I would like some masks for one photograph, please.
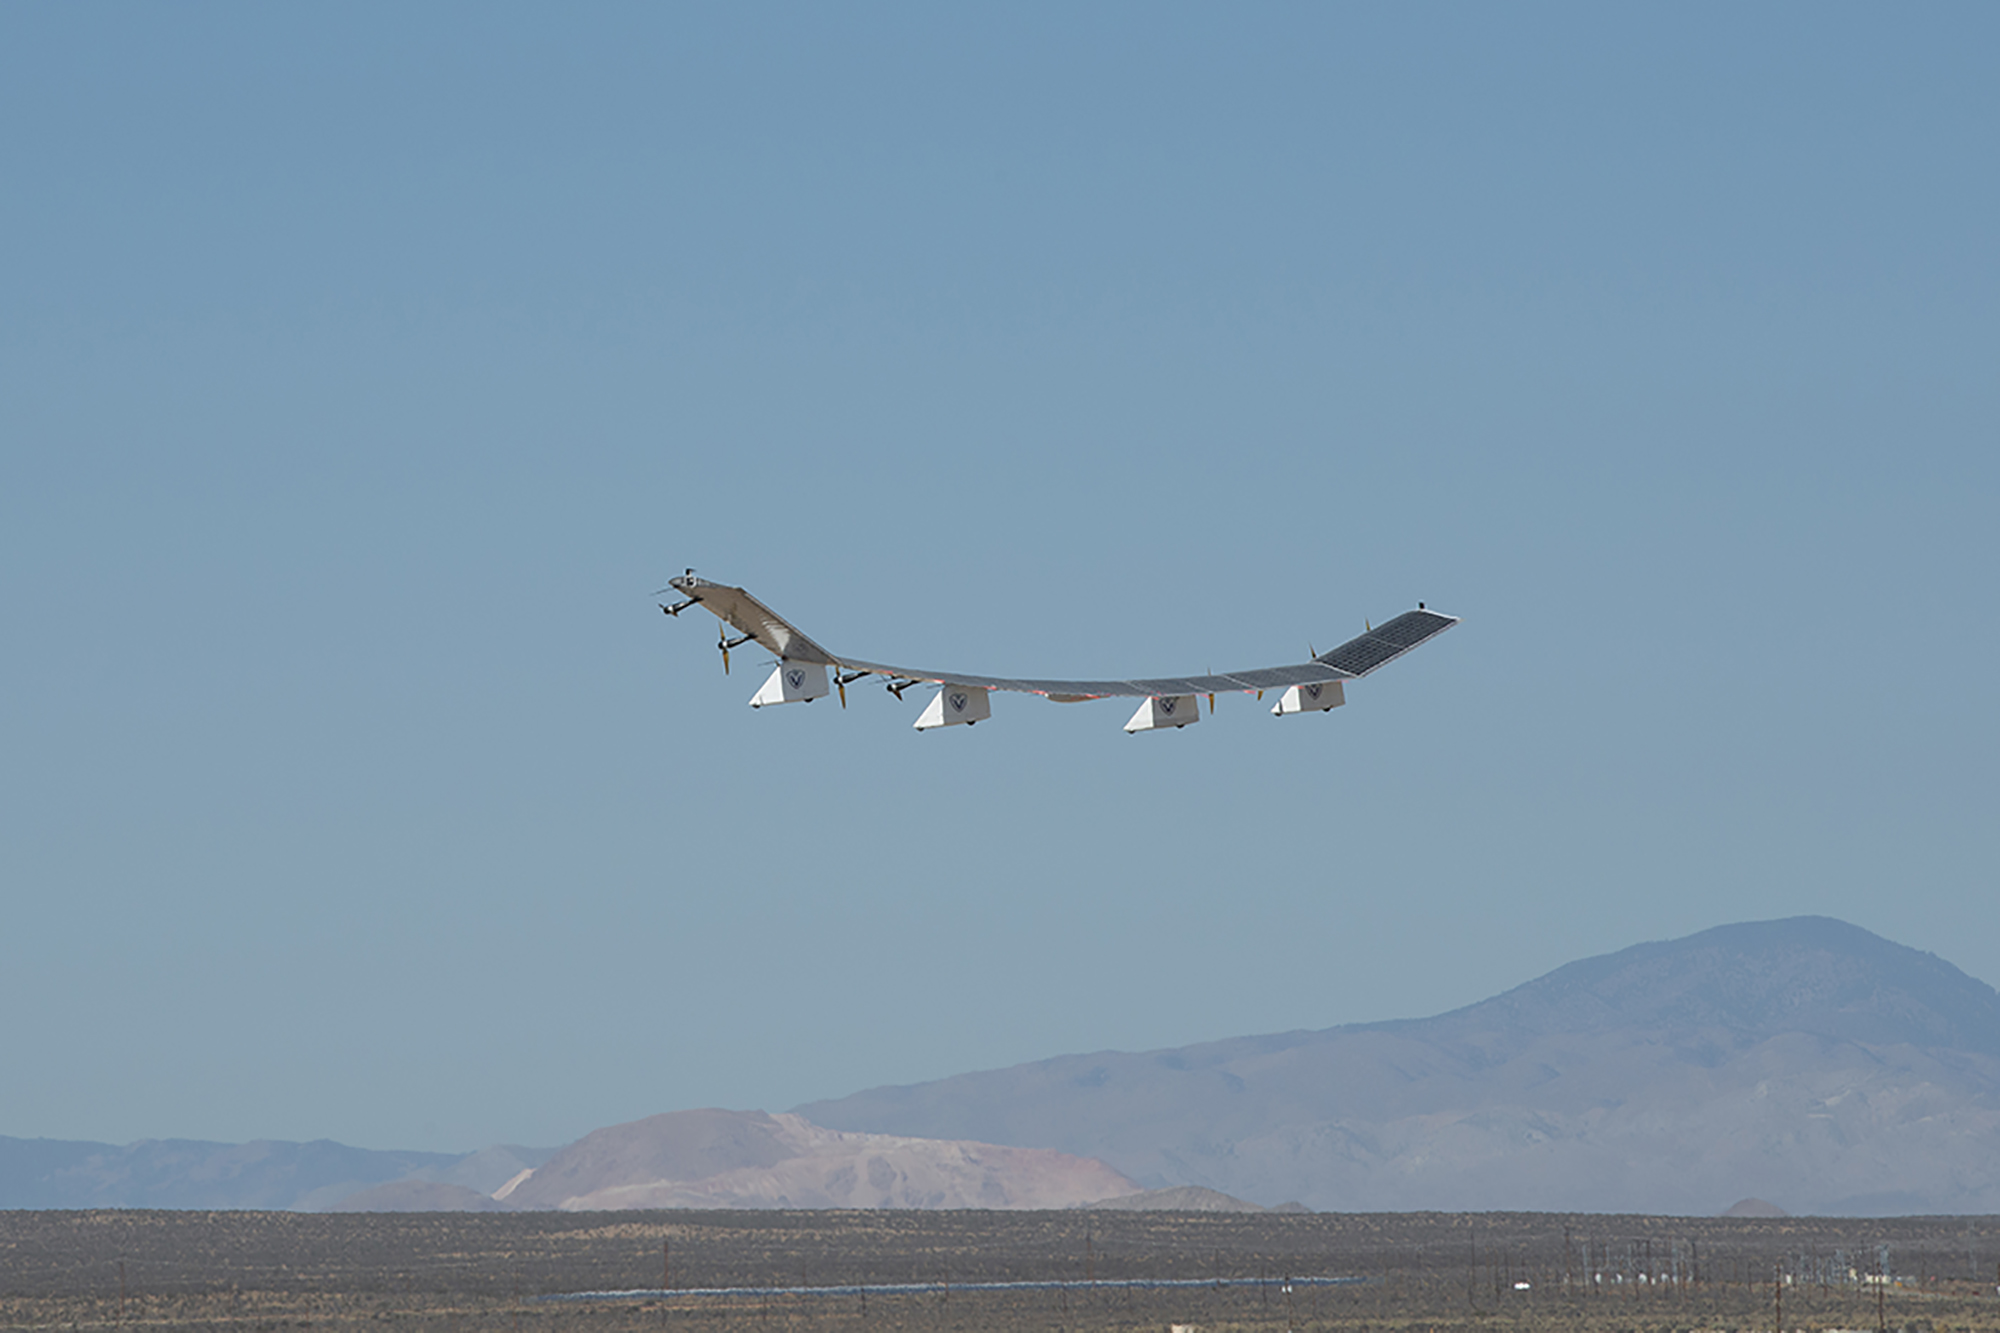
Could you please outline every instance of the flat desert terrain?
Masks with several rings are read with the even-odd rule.
[[[1470,1333],[1539,1329],[1641,1333],[1867,1330],[2000,1330],[2000,1218],[1724,1219],[1552,1214],[1295,1214],[840,1211],[320,1214],[123,1211],[0,1212],[0,1328],[546,1330],[578,1328],[709,1331],[910,1330],[914,1333],[1029,1329],[1382,1330]],[[574,1300],[564,1296],[601,1291],[651,1292],[622,1298]],[[994,1291],[978,1283],[1040,1284]],[[1353,1279],[1334,1286],[1287,1279]]]

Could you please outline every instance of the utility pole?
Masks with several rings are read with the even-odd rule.
[[[1781,1261],[1774,1265],[1774,1328],[1777,1333],[1783,1333],[1782,1306],[1783,1265]]]

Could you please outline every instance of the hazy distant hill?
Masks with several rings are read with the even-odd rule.
[[[227,1144],[152,1141],[126,1145],[0,1138],[0,1208],[165,1208],[366,1211],[507,1211],[520,1209],[745,1208],[1063,1208],[1136,1192],[1139,1185],[1101,1162],[1050,1150],[833,1131],[795,1116],[720,1110],[673,1112],[599,1130],[559,1151],[500,1145],[469,1154],[371,1152],[330,1142]]]
[[[778,1124],[764,1113],[703,1109],[662,1114],[597,1130],[556,1153],[508,1196],[516,1207],[558,1207],[571,1199],[614,1186],[661,1181],[689,1182],[740,1169],[770,1167],[798,1153],[782,1136]]]
[[[364,1150],[324,1140],[308,1143],[262,1141],[238,1145],[182,1140],[149,1140],[122,1146],[88,1142],[0,1137],[0,1208],[95,1208],[99,1207],[311,1209],[369,1186],[426,1171],[449,1171],[463,1155]]]
[[[1829,918],[1800,918],[1726,927],[1571,964],[1492,999],[1438,1017],[1222,1041],[1173,1050],[1072,1056],[814,1104],[791,1116],[714,1110],[675,1112],[598,1131],[559,1151],[502,1145],[467,1154],[368,1151],[331,1143],[152,1141],[115,1145],[0,1138],[0,1207],[322,1208],[395,1209],[703,1207],[1064,1207],[1188,1185],[1266,1204],[1296,1199],[1318,1209],[1532,1209],[1713,1214],[1736,1200],[1793,1213],[2000,1212],[2000,993],[1943,962]],[[1125,1201],[1128,1207],[1215,1199],[1193,1190]]]
[[[807,1105],[799,1113],[834,1128],[1051,1147],[1103,1159],[1149,1187],[1193,1184],[1260,1201],[1298,1198],[1319,1209],[1493,1208],[1712,1213],[1750,1194],[1797,1212],[2000,1212],[2000,994],[1943,961],[1834,920],[1813,917],[1731,926],[1571,964],[1492,999],[1438,1017],[1228,1040],[1166,1051],[1078,1055]]]
[[[665,1114],[595,1132],[555,1155],[507,1196],[509,1206],[578,1209],[686,1207],[703,1208],[1061,1208],[1135,1192],[1137,1185],[1101,1162],[1050,1150],[832,1131],[795,1116],[709,1109]]]
[[[1200,1186],[1176,1186],[1114,1197],[1083,1205],[1086,1209],[1116,1211],[1237,1212],[1259,1212],[1272,1211],[1260,1205]]]
[[[555,1155],[557,1149],[523,1147],[519,1145],[496,1145],[455,1158],[448,1165],[427,1167],[413,1173],[413,1179],[457,1186],[488,1196],[503,1191]]]
[[[149,1140],[121,1146],[92,1142],[0,1137],[0,1208],[321,1209],[370,1187],[399,1181],[430,1182],[489,1195],[518,1173],[544,1162],[554,1150],[499,1146],[467,1154],[366,1150],[324,1140],[307,1143],[273,1141],[233,1144],[180,1140]]]
[[[349,1213],[362,1212],[478,1212],[512,1211],[507,1204],[466,1186],[415,1179],[404,1179],[368,1188],[340,1199],[320,1211]]]

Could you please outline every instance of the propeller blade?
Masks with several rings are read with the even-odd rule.
[[[718,628],[718,644],[726,677],[730,672],[730,652],[725,628],[719,623]]]
[[[845,682],[836,680],[842,709],[844,710],[847,706],[845,690]]]

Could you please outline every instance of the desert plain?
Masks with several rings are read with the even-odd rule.
[[[1016,1329],[1405,1330],[1446,1333],[1543,1329],[1632,1333],[2000,1330],[2000,1218],[1693,1218],[1572,1214],[796,1211],[298,1214],[294,1212],[0,1211],[0,1328],[587,1330],[592,1329],[964,1331]],[[994,1291],[978,1283],[1044,1283]],[[567,1300],[588,1291],[636,1294]],[[1133,1286],[1164,1279],[1198,1286]]]

